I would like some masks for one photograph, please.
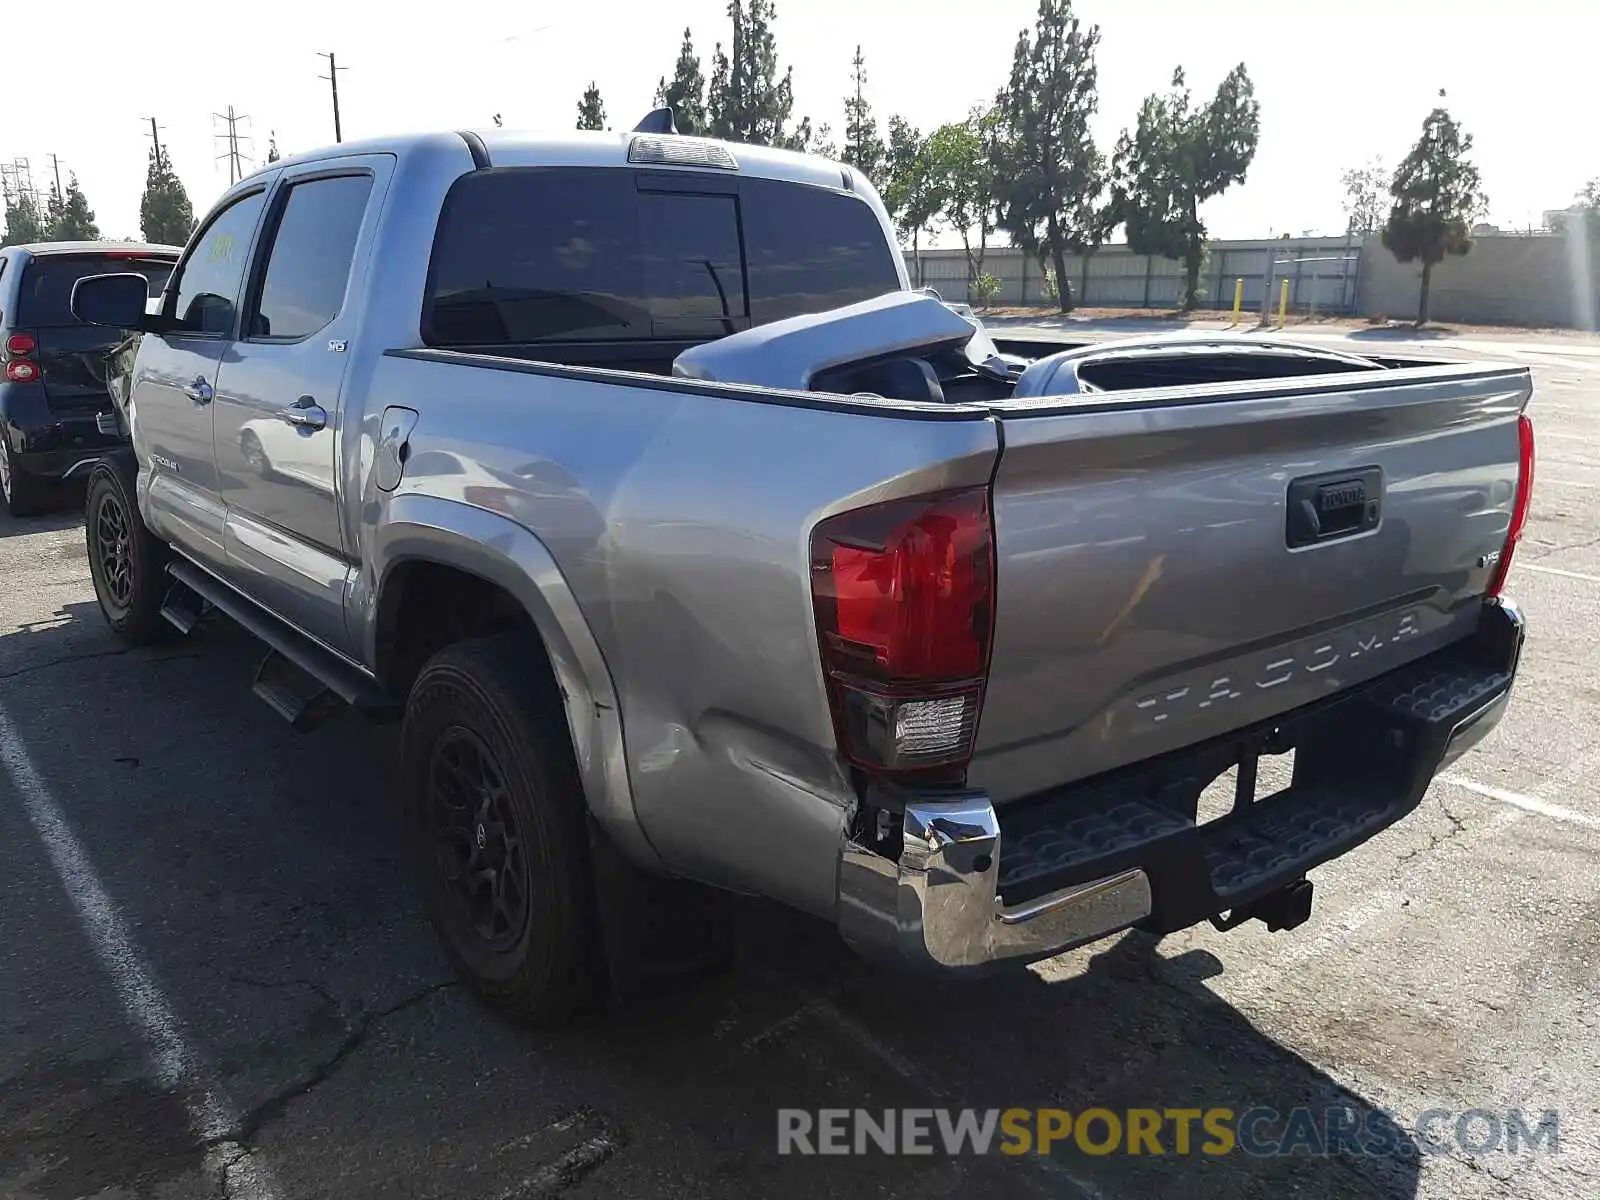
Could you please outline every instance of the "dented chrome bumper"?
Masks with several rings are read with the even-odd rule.
[[[1347,852],[1413,811],[1435,777],[1491,731],[1507,707],[1525,635],[1524,619],[1512,601],[1486,602],[1476,634],[1335,698],[1123,772],[1055,790],[1006,810],[1006,830],[986,793],[949,791],[875,795],[874,811],[893,815],[876,845],[846,839],[839,860],[837,920],[844,939],[866,955],[958,974],[1003,961],[1040,959],[1137,925],[1164,933],[1228,913],[1224,928],[1264,912],[1299,886],[1311,868]],[[1204,783],[1246,756],[1289,750],[1298,753],[1292,783],[1269,797],[1238,798],[1231,813],[1197,824],[1196,800]]]

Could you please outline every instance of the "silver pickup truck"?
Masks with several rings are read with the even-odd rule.
[[[206,218],[148,314],[143,276],[102,276],[77,285],[73,311],[89,322],[143,331],[122,401],[131,447],[97,466],[86,498],[89,563],[107,622],[138,644],[222,613],[266,643],[255,691],[303,729],[345,705],[403,721],[399,814],[443,945],[482,996],[525,1019],[556,1019],[582,1002],[655,904],[621,904],[667,880],[761,894],[832,922],[863,953],[953,973],[1037,959],[1133,926],[1160,933],[1206,920],[1292,928],[1310,915],[1310,871],[1408,814],[1438,771],[1491,729],[1508,703],[1524,622],[1501,589],[1527,514],[1534,463],[1524,367],[1406,362],[1247,340],[1163,339],[1085,347],[996,341],[963,310],[911,290],[881,202],[861,174],[830,161],[655,132],[531,136],[496,130],[347,145],[275,164],[232,187]],[[1229,811],[1197,820],[1201,792],[1230,769],[1238,780]],[[1294,752],[1292,777],[1267,795],[1263,759]]]

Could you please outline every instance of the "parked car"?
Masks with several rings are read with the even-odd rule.
[[[109,412],[106,355],[121,339],[118,333],[79,322],[70,311],[71,290],[79,279],[114,270],[141,274],[151,295],[159,294],[182,249],[177,247],[117,242],[63,242],[12,246],[0,249],[0,457],[0,497],[13,515],[30,515],[51,505],[57,482],[92,465],[102,451],[121,440],[116,429],[97,419]]]
[[[302,729],[344,705],[403,718],[396,804],[431,917],[457,967],[483,997],[524,1018],[561,1017],[637,948],[658,949],[652,904],[624,903],[669,877],[764,895],[832,922],[864,954],[953,974],[1039,958],[1134,926],[1164,932],[1207,920],[1291,928],[1310,916],[1310,871],[1410,813],[1436,773],[1494,726],[1509,699],[1524,623],[1502,588],[1528,509],[1534,457],[1523,366],[1403,362],[1244,341],[1098,347],[996,344],[972,318],[910,288],[883,204],[860,172],[818,158],[649,131],[531,136],[498,130],[347,144],[272,165],[228,190],[195,236],[156,314],[145,317],[143,279],[117,274],[78,283],[74,310],[92,323],[142,329],[128,397],[133,445],[94,468],[87,499],[89,564],[106,621],[136,645],[220,611],[266,643],[255,691]],[[1232,766],[1241,780],[1229,815],[1197,821],[1201,790]],[[1293,782],[1271,796],[1253,794],[1260,759],[1294,750]],[[281,423],[295,462],[262,437],[265,471],[245,435]]]

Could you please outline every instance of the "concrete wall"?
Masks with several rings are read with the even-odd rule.
[[[1569,234],[1479,235],[1467,256],[1448,257],[1433,269],[1430,293],[1430,318],[1443,322],[1481,322],[1594,329],[1600,285],[1600,261],[1578,229]],[[1400,264],[1376,237],[1367,240],[1362,256],[1358,308],[1362,315],[1409,319],[1416,315],[1420,290],[1421,264]]]
[[[1260,314],[1264,299],[1275,312],[1281,280],[1290,280],[1290,310],[1408,319],[1416,315],[1420,283],[1420,266],[1398,263],[1375,236],[1362,242],[1340,237],[1211,242],[1202,272],[1203,308],[1226,311],[1232,308],[1235,280],[1244,280],[1244,310]],[[1570,234],[1479,235],[1469,255],[1447,258],[1433,273],[1430,316],[1440,321],[1501,323],[1595,329],[1600,308],[1600,255],[1575,227]],[[1091,257],[1086,281],[1081,258],[1069,258],[1067,268],[1078,305],[1113,307],[1176,307],[1182,294],[1182,269],[1179,261],[1133,254],[1125,244],[1115,243]],[[1039,265],[1012,248],[991,248],[985,257],[984,270],[1002,281],[996,304],[1050,304]],[[949,300],[969,300],[966,258],[961,248],[922,251],[921,279]],[[914,284],[918,278],[917,259],[907,251],[907,266]]]

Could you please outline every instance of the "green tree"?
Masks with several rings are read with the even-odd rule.
[[[942,204],[940,215],[961,240],[966,259],[969,290],[983,276],[988,242],[997,227],[998,218],[994,162],[998,120],[993,110],[973,108],[965,121],[947,124],[934,131],[927,140],[927,153]]]
[[[705,98],[705,80],[699,57],[694,52],[690,29],[686,27],[671,83],[663,77],[658,86],[655,103],[673,109],[675,125],[682,134],[704,134],[708,128]]]
[[[1110,238],[1122,221],[1120,206],[1115,195],[1108,192],[1109,177],[1103,157],[1096,168],[1094,188],[1084,194],[1074,221],[1079,233],[1076,249],[1081,256],[1079,301],[1086,302],[1092,257]]]
[[[1486,206],[1478,170],[1467,158],[1474,143],[1445,109],[1437,106],[1426,118],[1420,139],[1396,168],[1389,190],[1394,201],[1382,233],[1382,242],[1401,263],[1422,262],[1417,326],[1427,323],[1432,269],[1448,255],[1464,255],[1472,249],[1471,224]]]
[[[46,230],[45,221],[33,196],[25,193],[17,197],[7,197],[5,207],[5,233],[0,239],[0,246],[28,244],[46,240]]]
[[[1365,167],[1345,169],[1340,175],[1345,194],[1343,207],[1347,220],[1347,233],[1356,236],[1367,236],[1378,232],[1384,223],[1387,205],[1384,200],[1389,190],[1391,175],[1383,165],[1381,157],[1374,157]]]
[[[576,128],[580,130],[604,130],[606,126],[606,116],[603,102],[596,84],[593,80],[584,93],[578,104],[578,114]]]
[[[141,232],[146,242],[183,246],[193,232],[195,223],[191,202],[181,181],[173,170],[167,152],[153,147],[149,156],[146,185],[141,202]]]
[[[93,212],[90,208],[74,174],[70,175],[65,195],[59,202],[58,211],[49,232],[49,241],[84,241],[99,240],[100,234]]]
[[[877,123],[864,93],[866,79],[862,49],[858,43],[852,62],[853,74],[852,78],[853,90],[844,100],[845,121],[842,154],[843,161],[859,169],[879,188],[883,185],[887,149],[879,134]]]
[[[999,128],[997,151],[1001,227],[1030,255],[1053,266],[1061,311],[1070,311],[1073,302],[1064,259],[1082,240],[1077,220],[1081,197],[1091,188],[1098,158],[1088,125],[1098,106],[1095,52],[1100,38],[1098,27],[1083,28],[1069,0],[1040,0],[1034,33],[1023,30],[1016,45],[1009,84],[997,97]]]
[[[897,114],[888,121],[889,136],[886,155],[886,181],[882,198],[900,236],[911,242],[916,270],[917,286],[923,285],[923,271],[920,256],[920,237],[931,230],[944,205],[942,185],[925,141],[918,130]]]
[[[775,38],[771,27],[776,15],[773,0],[729,0],[727,11],[733,25],[730,51],[725,53],[720,41],[715,48],[706,105],[710,135],[724,140],[806,150],[814,139],[808,119],[792,131],[785,131],[793,109],[792,67],[778,79]]]
[[[1146,97],[1134,133],[1124,130],[1115,152],[1114,189],[1133,252],[1183,260],[1185,268],[1184,310],[1192,310],[1199,301],[1199,279],[1207,230],[1199,216],[1199,205],[1243,180],[1255,154],[1259,137],[1260,107],[1243,63],[1228,73],[1210,102],[1195,108],[1181,68],[1173,72],[1171,93]]]

